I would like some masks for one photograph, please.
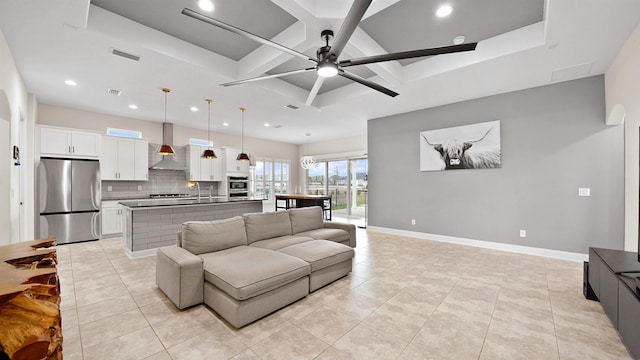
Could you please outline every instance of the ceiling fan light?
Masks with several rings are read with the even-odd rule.
[[[216,159],[217,157],[215,153],[212,149],[207,149],[205,150],[204,150],[201,156],[201,158],[206,159]]]
[[[241,161],[249,161],[250,159],[247,153],[242,152],[237,156],[236,160]]]
[[[333,63],[327,62],[323,62],[325,63],[320,63],[317,68],[317,74],[322,77],[332,77],[337,75],[338,74],[338,70],[337,66]]]

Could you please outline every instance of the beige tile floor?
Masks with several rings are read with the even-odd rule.
[[[204,305],[181,311],[175,308],[155,285],[155,257],[131,260],[122,251],[120,238],[58,246],[59,270],[62,295],[63,351],[65,360],[90,359],[404,359],[631,359],[598,303],[584,299],[581,291],[582,267],[581,263],[462,246],[378,233],[359,229],[353,272],[348,276],[273,314],[241,329],[234,329]]]

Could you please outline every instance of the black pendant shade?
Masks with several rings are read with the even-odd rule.
[[[210,147],[210,128],[211,122],[210,109],[210,105],[212,101],[211,99],[205,99],[205,100],[208,104],[208,139],[207,143],[208,149],[204,150],[201,156],[201,158],[206,159],[216,159],[217,157],[215,153]]]
[[[244,152],[244,113],[246,110],[246,108],[239,108],[242,112],[242,135],[241,140],[242,148],[241,153],[237,156],[236,160],[241,161],[250,161],[249,155]]]

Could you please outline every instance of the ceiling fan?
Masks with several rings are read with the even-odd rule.
[[[322,85],[325,78],[339,75],[393,97],[399,94],[383,86],[345,70],[346,67],[389,61],[475,50],[477,43],[471,43],[378,55],[364,57],[345,60],[338,60],[341,53],[373,0],[355,0],[331,46],[328,41],[333,37],[333,31],[329,30],[322,31],[321,36],[326,42],[325,46],[320,47],[317,51],[317,58],[312,58],[307,55],[221,21],[212,18],[187,8],[182,10],[182,14],[248,38],[264,45],[270,46],[289,54],[313,62],[314,66],[302,69],[230,82],[220,85],[231,86],[256,81],[275,78],[312,71],[316,71],[319,76],[307,101],[307,106],[311,103]]]

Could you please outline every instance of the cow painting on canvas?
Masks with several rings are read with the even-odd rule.
[[[501,168],[500,127],[500,120],[488,122],[420,132],[420,171],[426,171],[464,169]]]

